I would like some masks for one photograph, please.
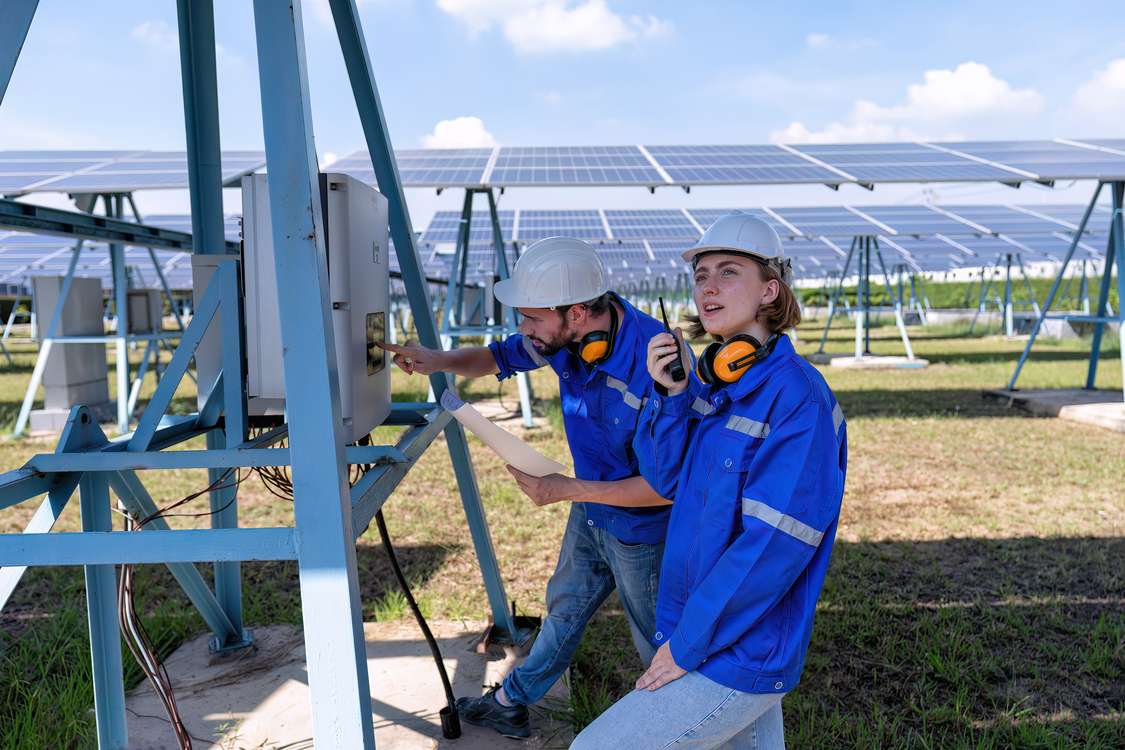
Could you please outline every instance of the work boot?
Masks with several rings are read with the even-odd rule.
[[[518,739],[524,739],[530,737],[529,713],[526,706],[516,704],[508,707],[499,703],[495,695],[500,686],[494,686],[479,698],[458,698],[455,705],[462,720],[474,725],[490,728],[505,736]]]

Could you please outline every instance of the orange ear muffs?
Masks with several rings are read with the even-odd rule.
[[[580,358],[588,364],[594,364],[603,360],[607,355],[611,348],[611,344],[608,333],[602,331],[595,331],[584,336],[580,344],[579,353]]]
[[[585,335],[578,344],[578,355],[586,364],[595,365],[605,361],[611,356],[619,324],[617,313],[611,302],[609,309],[611,322],[610,331],[593,331]]]
[[[773,334],[764,345],[753,336],[746,334],[739,334],[723,342],[715,342],[708,345],[697,361],[696,373],[703,383],[724,385],[735,382],[753,365],[768,355],[777,339],[778,334]]]

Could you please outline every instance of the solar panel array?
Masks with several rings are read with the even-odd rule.
[[[579,146],[409,150],[396,152],[402,182],[406,187],[612,186],[823,184],[835,187],[844,184],[872,185],[876,183],[990,181],[1016,184],[1027,181],[1047,183],[1068,179],[1125,179],[1125,139],[1061,139],[1030,141],[903,142],[848,144],[678,145]],[[371,184],[375,183],[367,151],[357,151],[325,169],[347,172]]]
[[[114,193],[153,189],[184,189],[188,187],[188,168],[186,151],[91,151],[0,150],[0,195],[13,196],[36,192],[95,193]],[[265,163],[264,153],[257,151],[223,151],[222,156],[222,172],[224,185],[234,185],[244,175],[260,169]]]
[[[672,238],[696,238],[719,217],[737,210],[754,215],[772,225],[784,239],[849,238],[856,236],[925,236],[939,234],[950,236],[1069,233],[1077,230],[1085,207],[1076,205],[1039,205],[1031,207],[1004,205],[962,205],[941,206],[917,205],[691,209],[577,210],[515,209],[498,212],[504,240],[526,243],[550,236],[569,236],[595,242],[635,239]],[[458,211],[437,211],[421,239],[427,243],[456,242],[461,216]],[[474,212],[471,223],[471,242],[491,242],[492,232],[487,212]],[[1097,206],[1086,231],[1103,231],[1109,219],[1108,209]]]
[[[75,242],[57,237],[0,230],[0,285],[16,285],[18,294],[27,294],[31,287],[30,279],[34,276],[57,276],[65,274],[72,259]],[[83,243],[75,276],[100,278],[104,289],[112,289],[112,270],[107,244]],[[183,291],[192,289],[191,253],[155,249],[156,258],[172,290]],[[138,288],[160,288],[160,282],[146,248],[127,246],[125,250],[126,264],[131,286]],[[178,231],[191,232],[190,215],[152,215],[144,218],[148,224]],[[225,231],[227,240],[239,241],[241,232],[241,219],[237,216],[226,216]]]
[[[936,206],[926,205],[855,207],[788,207],[741,209],[771,223],[779,232],[799,278],[823,278],[842,271],[852,237],[861,236],[876,237],[888,268],[903,265],[917,272],[935,272],[992,265],[1007,253],[1018,254],[1025,262],[1058,261],[1065,255],[1085,207],[1069,205],[1039,205],[1032,207],[993,205]],[[668,209],[552,211],[520,209],[502,212],[505,244],[527,244],[548,235],[578,236],[594,244],[618,282],[684,274],[687,269],[680,256],[714,220],[734,209]],[[461,220],[458,211],[438,212],[422,238],[433,247],[430,271],[447,278],[455,234],[448,229]],[[1075,252],[1075,260],[1093,260],[1103,257],[1109,210],[1098,206]],[[480,259],[470,269],[475,281],[491,276],[491,234],[474,241],[471,257]],[[487,226],[487,214],[482,213],[472,221]]]

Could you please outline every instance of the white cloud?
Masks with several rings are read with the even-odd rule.
[[[549,90],[547,91],[536,92],[536,97],[544,103],[552,107],[556,107],[560,105],[562,101],[562,97],[561,93],[555,90]]]
[[[1110,62],[1104,69],[1097,72],[1093,77],[1078,88],[1073,97],[1073,103],[1079,114],[1087,119],[1092,119],[1099,125],[1119,127],[1125,116],[1125,58],[1118,58]]]
[[[134,26],[130,32],[130,36],[152,50],[178,55],[179,43],[178,31],[162,20],[149,20]],[[216,42],[216,62],[220,75],[245,67],[245,60],[237,54],[230,51],[221,44]]]
[[[672,23],[654,16],[623,16],[610,9],[605,0],[438,0],[439,8],[463,23],[474,33],[480,33],[498,26],[517,53],[527,55],[604,50],[629,43],[666,36],[672,32]]]
[[[157,20],[155,21],[145,21],[135,26],[129,34],[132,38],[154,49],[169,49],[174,50],[178,49],[178,34],[164,21]]]
[[[805,39],[806,45],[813,48],[822,48],[828,46],[831,41],[831,37],[827,34],[814,32],[807,35]]]
[[[433,132],[423,137],[422,141],[425,148],[460,148],[491,147],[497,144],[493,135],[487,131],[483,122],[480,118],[473,116],[463,116],[438,122],[435,126]]]
[[[926,71],[923,82],[908,85],[904,103],[885,106],[866,100],[857,100],[849,117],[843,122],[833,122],[820,129],[813,129],[801,122],[792,122],[785,128],[771,133],[770,138],[775,142],[838,142],[872,140],[909,140],[923,138],[962,138],[960,128],[983,125],[990,126],[1037,114],[1043,110],[1044,98],[1034,89],[1015,89],[1008,82],[996,77],[985,64],[966,62],[951,70],[942,69]]]

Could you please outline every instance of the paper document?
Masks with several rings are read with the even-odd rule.
[[[557,462],[546,457],[519,438],[491,422],[470,405],[461,400],[451,389],[447,389],[441,399],[441,404],[457,421],[474,434],[510,465],[532,476],[540,477],[564,471],[565,467]]]

